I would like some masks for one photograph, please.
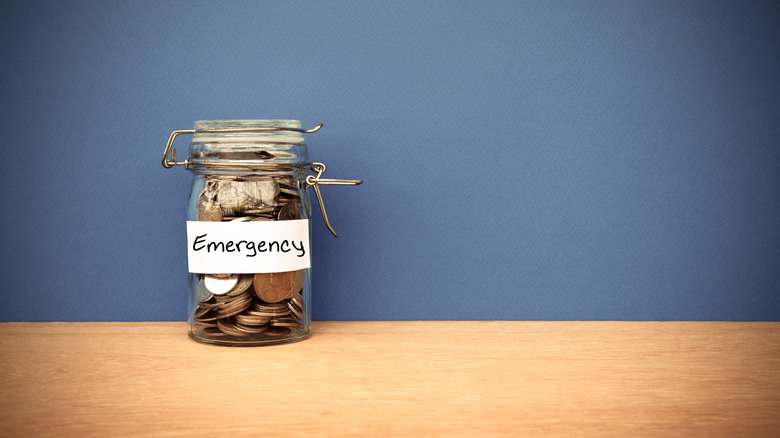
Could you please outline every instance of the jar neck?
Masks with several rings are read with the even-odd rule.
[[[294,120],[216,120],[195,122],[195,134],[189,149],[189,169],[198,173],[215,170],[234,172],[275,171],[296,166],[304,166],[308,164],[308,149],[300,132],[301,122]]]

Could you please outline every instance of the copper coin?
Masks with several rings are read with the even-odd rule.
[[[253,283],[255,295],[262,300],[269,303],[276,303],[288,298],[295,292],[292,290],[296,282],[295,271],[286,271],[288,272],[270,273],[259,273],[255,274]]]
[[[275,327],[270,327],[265,331],[263,332],[265,335],[278,337],[285,336],[290,334],[290,329],[286,327],[281,327],[273,326]]]

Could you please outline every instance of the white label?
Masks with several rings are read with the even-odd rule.
[[[221,222],[187,221],[187,236],[189,272],[209,274],[229,273],[233,274],[248,273],[266,273],[292,271],[310,267],[309,236],[309,219],[296,220],[245,222]]]

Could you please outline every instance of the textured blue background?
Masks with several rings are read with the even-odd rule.
[[[186,316],[184,209],[192,176],[182,168],[164,170],[158,161],[171,130],[191,128],[194,120],[232,118],[296,118],[307,127],[323,122],[326,128],[307,137],[312,158],[328,164],[328,177],[365,179],[359,188],[324,187],[325,202],[339,238],[333,239],[315,213],[313,263],[315,319],[780,320],[780,9],[777,2],[715,1],[438,1],[312,2],[77,1],[67,2],[5,1],[0,8],[2,121],[2,247],[0,320],[183,320]],[[189,138],[178,143],[180,158]]]

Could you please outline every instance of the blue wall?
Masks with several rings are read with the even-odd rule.
[[[184,210],[191,177],[183,168],[164,170],[159,162],[170,131],[191,128],[194,120],[232,118],[296,118],[309,127],[322,122],[326,128],[307,137],[312,158],[328,164],[328,177],[365,179],[363,186],[323,188],[328,213],[340,237],[333,239],[315,212],[313,262],[315,319],[780,320],[780,8],[775,1],[537,1],[438,2],[416,1],[259,2],[131,1],[3,2],[0,15],[0,87],[2,95],[2,300],[0,320],[183,320],[186,316],[186,264]],[[189,139],[179,142],[180,158]]]

